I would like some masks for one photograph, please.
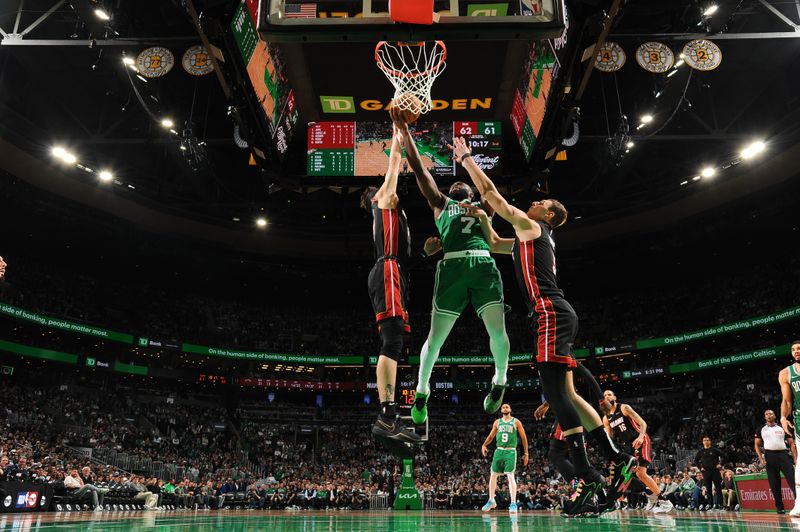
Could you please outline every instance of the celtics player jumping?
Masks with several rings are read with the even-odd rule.
[[[779,378],[782,395],[780,422],[785,432],[790,435],[797,441],[796,427],[789,422],[788,416],[792,414],[795,425],[800,417],[800,340],[794,340],[791,344],[791,354],[794,362],[779,372]],[[800,500],[800,467],[795,466],[795,501]],[[788,514],[793,517],[800,517],[800,504],[796,504]]]
[[[487,512],[496,507],[495,496],[497,485],[498,475],[503,474],[507,476],[511,502],[509,508],[510,513],[517,513],[516,497],[517,493],[517,486],[514,474],[517,460],[517,443],[518,435],[522,442],[524,452],[523,459],[523,466],[527,466],[529,460],[527,436],[520,421],[511,416],[511,406],[506,403],[501,406],[502,417],[494,422],[492,429],[481,448],[484,457],[488,457],[488,447],[491,443],[492,439],[496,439],[496,449],[493,456],[489,486],[489,499],[482,508],[482,512]]]
[[[460,314],[470,302],[486,327],[495,367],[491,390],[484,400],[484,408],[487,413],[495,413],[502,402],[505,389],[510,345],[506,332],[502,280],[478,221],[473,217],[467,216],[459,203],[472,202],[474,195],[472,189],[464,182],[456,182],[449,189],[449,197],[440,192],[430,174],[423,166],[415,143],[399,113],[392,109],[392,117],[403,136],[407,159],[415,175],[418,186],[433,211],[436,225],[440,233],[444,257],[437,265],[430,330],[422,349],[418,381],[412,415],[413,422],[420,425],[427,420],[427,403],[431,393],[429,383],[432,370],[441,348]]]

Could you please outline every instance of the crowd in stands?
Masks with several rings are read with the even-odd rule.
[[[122,401],[104,401],[89,391],[66,385],[49,387],[17,383],[0,379],[0,394],[9,399],[0,410],[0,480],[26,480],[55,484],[58,493],[78,497],[99,508],[108,494],[132,498],[151,509],[170,504],[180,508],[215,508],[232,505],[257,509],[366,508],[375,496],[390,504],[400,482],[396,460],[372,442],[369,429],[374,411],[365,408],[361,421],[334,426],[321,408],[296,421],[270,421],[270,414],[259,419],[252,407],[227,410],[210,404],[160,401],[157,406],[129,390],[119,390]],[[693,452],[707,433],[725,457],[724,469],[734,474],[762,470],[752,451],[754,429],[762,423],[764,408],[777,408],[780,396],[771,376],[725,377],[724,386],[679,390],[673,394],[626,398],[648,422],[654,443],[656,480],[664,485],[665,496],[679,508],[704,509],[719,505],[732,510],[738,502],[729,482],[723,485],[723,493],[712,497],[701,485],[702,474],[692,462]],[[490,420],[475,414],[472,422],[436,420],[434,404],[428,444],[416,455],[414,476],[430,507],[464,509],[479,507],[486,498],[490,462],[480,454],[480,444],[490,429]],[[536,404],[519,404],[514,414],[524,422],[530,443],[529,467],[518,466],[519,502],[524,509],[556,508],[568,486],[546,459],[551,422],[534,422],[530,415]],[[152,459],[127,468],[97,461],[112,456],[101,451],[110,447],[119,452]],[[289,402],[273,406],[290,419],[298,408]],[[508,503],[505,481],[501,479],[498,503]],[[627,503],[634,507],[644,503],[644,498],[632,492]],[[222,424],[230,428],[215,436],[213,426]],[[94,463],[83,452],[92,448]],[[161,446],[154,442],[169,439],[169,445]]]

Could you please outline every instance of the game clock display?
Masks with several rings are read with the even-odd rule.
[[[348,176],[367,177],[384,175],[387,169],[392,140],[392,124],[388,122],[313,122],[308,126],[307,176]],[[501,122],[458,121],[454,122],[418,122],[409,128],[413,137],[423,165],[433,176],[468,177],[466,171],[452,159],[452,137],[463,136],[473,153],[473,159],[489,177],[501,175]],[[401,174],[411,171],[403,150],[401,166]]]

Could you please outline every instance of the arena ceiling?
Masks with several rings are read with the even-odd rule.
[[[220,43],[238,0],[99,2],[88,0],[8,0],[0,10],[0,165],[9,173],[77,201],[93,203],[156,230],[156,225],[185,225],[185,234],[210,232],[203,223],[214,225],[215,238],[258,250],[266,244],[245,244],[254,233],[254,218],[266,216],[273,250],[292,245],[292,235],[312,232],[328,236],[362,234],[365,218],[356,208],[358,191],[372,179],[312,180],[304,177],[305,122],[321,119],[316,105],[299,106],[299,124],[284,162],[250,165],[250,152],[237,147],[229,109],[246,88],[213,75],[191,77],[178,66],[166,77],[142,83],[121,62],[122,53],[133,55],[149,45],[173,49],[177,64],[184,49],[201,42],[199,28],[214,43]],[[552,164],[546,172],[526,164],[507,119],[511,103],[508,98],[484,118],[505,119],[504,176],[500,180],[520,203],[548,192],[566,203],[578,221],[573,227],[577,241],[597,233],[658,224],[660,208],[685,217],[796,175],[800,136],[799,3],[762,0],[721,1],[714,16],[702,17],[709,2],[633,0],[621,3],[606,40],[619,43],[628,55],[627,63],[615,74],[593,71],[580,101],[579,142],[567,150],[567,160]],[[714,71],[702,72],[683,67],[671,76],[650,74],[635,64],[635,50],[643,41],[662,41],[678,54],[687,41],[708,35],[723,51],[722,63]],[[300,49],[313,75],[290,80],[309,103],[325,88],[320,72],[327,61],[334,65],[346,47],[335,44],[318,44]],[[62,167],[49,154],[55,144],[74,150],[86,167],[112,169],[117,185],[99,187],[94,178]],[[405,201],[412,220],[429,225],[429,212],[411,184]],[[764,139],[768,150],[758,159],[739,163],[739,152],[748,142]],[[619,147],[621,116],[627,116],[633,148]],[[610,8],[613,2],[576,2],[576,8],[587,13]],[[714,179],[692,180],[707,165],[720,169]],[[490,73],[489,87],[516,73],[507,69]],[[174,134],[159,124],[152,115],[175,117]],[[480,59],[453,59],[452,68],[478,67]],[[100,21],[93,11],[102,6],[113,16],[109,22]],[[202,145],[197,158],[187,157],[186,144]],[[636,130],[641,115],[653,114],[653,123]],[[603,19],[591,19],[598,35]],[[480,43],[490,54],[497,43]],[[366,57],[364,69],[376,69]],[[156,223],[152,212],[165,216]],[[584,66],[576,65],[579,80]]]

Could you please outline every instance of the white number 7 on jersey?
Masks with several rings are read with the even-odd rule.
[[[476,218],[468,217],[461,217],[460,220],[465,223],[466,223],[466,226],[462,229],[462,233],[467,233],[467,234],[471,233],[471,228],[474,224],[476,222]]]

